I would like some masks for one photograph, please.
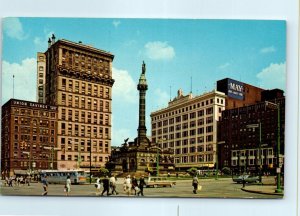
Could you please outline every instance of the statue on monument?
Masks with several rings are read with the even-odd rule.
[[[145,74],[146,70],[146,66],[143,60],[142,69],[142,74]]]

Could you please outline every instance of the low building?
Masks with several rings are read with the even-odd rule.
[[[39,103],[15,99],[11,99],[2,106],[1,137],[1,165],[2,177],[8,177],[20,173],[31,173],[35,170],[48,169],[57,169],[57,159],[55,151],[57,147],[57,107]]]

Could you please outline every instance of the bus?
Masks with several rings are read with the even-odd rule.
[[[43,170],[39,172],[42,177],[46,175],[47,175],[47,180],[49,184],[65,184],[66,182],[67,176],[70,176],[71,183],[74,184],[82,184],[86,183],[86,176],[83,170]]]

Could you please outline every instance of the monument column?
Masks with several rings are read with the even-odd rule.
[[[143,143],[147,140],[146,133],[147,129],[146,128],[145,120],[146,104],[146,92],[148,88],[147,81],[145,76],[146,68],[144,61],[143,60],[142,69],[142,73],[140,77],[139,82],[137,86],[137,90],[139,91],[139,117],[138,136],[138,145],[140,145],[143,141]]]

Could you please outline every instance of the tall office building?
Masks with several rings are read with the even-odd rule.
[[[114,81],[112,78],[112,63],[114,56],[110,53],[81,43],[77,43],[62,39],[55,42],[55,36],[48,40],[48,49],[45,53],[46,59],[46,104],[58,105],[58,149],[57,153],[58,161],[58,169],[75,169],[79,168],[86,169],[90,167],[97,168],[104,166],[110,154],[111,148],[111,118],[112,88]]]
[[[157,144],[164,149],[172,149],[174,153],[176,169],[186,169],[192,167],[197,167],[210,168],[214,167],[217,160],[216,155],[217,131],[217,122],[222,112],[225,108],[225,100],[226,96],[224,93],[214,90],[199,96],[193,97],[192,94],[183,95],[183,91],[179,90],[176,98],[168,103],[168,107],[151,113],[152,135],[152,142]]]
[[[38,174],[33,171],[45,169],[57,169],[56,156],[53,151],[57,146],[57,107],[39,103],[21,100],[11,99],[2,106],[1,133],[1,158],[2,178],[17,175]]]

